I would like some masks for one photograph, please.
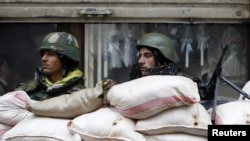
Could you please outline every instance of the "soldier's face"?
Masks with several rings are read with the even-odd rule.
[[[50,81],[54,83],[55,82],[61,79],[62,78],[63,70],[63,66],[61,61],[60,60],[59,56],[54,52],[48,51],[44,51],[42,54],[41,61],[42,59],[42,68],[43,72],[50,80]]]
[[[140,66],[141,75],[144,76],[148,75],[148,68],[152,68],[155,67],[155,58],[153,54],[148,48],[142,47],[141,49],[140,47],[139,54],[139,58],[138,63]]]

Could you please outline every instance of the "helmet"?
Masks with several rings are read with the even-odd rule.
[[[53,33],[49,33],[43,40],[41,45],[39,49],[41,51],[39,52],[47,50],[53,51],[57,53],[65,56],[74,61],[78,62],[80,61],[79,52],[79,48],[78,43],[75,37],[72,35],[68,33],[64,32],[51,32]]]
[[[149,33],[145,35],[144,35],[138,43],[136,47],[139,49],[142,47],[147,47],[159,50],[163,56],[167,58],[169,60],[173,62],[174,62],[174,57],[175,51],[173,43],[170,38],[160,33]]]

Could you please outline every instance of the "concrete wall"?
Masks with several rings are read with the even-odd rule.
[[[0,22],[85,22],[103,22],[146,22],[191,23],[241,23],[250,22],[250,0],[64,0],[63,2],[60,0],[1,0],[0,5]]]

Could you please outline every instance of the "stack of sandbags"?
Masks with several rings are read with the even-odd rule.
[[[114,141],[162,141],[170,140],[179,141],[189,140],[196,141],[207,141],[207,123],[209,123],[209,116],[204,108],[198,103],[189,106],[185,106],[177,107],[175,112],[174,108],[166,110],[159,114],[143,120],[137,120],[126,117],[121,114],[110,107],[104,107],[97,110],[91,113],[81,115],[75,118],[71,121],[69,125],[69,129],[72,134],[79,134],[82,140],[87,141],[101,141],[105,140]],[[190,117],[191,114],[195,117]],[[205,116],[202,114],[205,113]]]
[[[102,106],[102,94],[107,92],[108,90],[115,83],[111,80],[104,80],[97,83],[95,88],[88,88],[80,90],[75,92],[70,95],[64,95],[52,98],[47,100],[41,101],[32,101],[27,94],[23,91],[17,91],[5,94],[3,97],[0,97],[0,121],[3,121],[4,123],[12,125],[13,127],[7,131],[5,129],[5,128],[1,131],[5,131],[2,135],[3,141],[45,141],[81,141],[79,134],[72,134],[67,126],[71,119],[82,114],[94,111]]]
[[[26,118],[18,123],[13,127],[11,129],[4,133],[3,137],[4,141],[81,141],[80,135],[76,134],[72,134],[68,129],[67,125],[70,120],[68,119],[64,119],[45,117],[39,117],[32,114],[32,115]]]
[[[149,76],[141,78],[112,87],[107,95],[110,105],[118,112],[127,117],[137,120],[135,130],[151,138],[158,138],[158,135],[169,134],[175,133],[177,139],[181,133],[185,135],[187,134],[191,136],[202,136],[206,140],[208,124],[212,124],[211,119],[205,108],[200,104],[200,96],[199,96],[197,84],[187,77],[180,76],[158,75],[153,76]]]
[[[62,96],[44,101],[34,104],[28,104],[30,102],[25,102],[16,109],[22,109],[24,114],[31,116],[21,116],[23,120],[18,120],[13,128],[2,134],[5,141],[29,140],[36,141],[40,140],[55,141],[60,141],[64,140],[71,141],[96,141],[100,140],[119,141],[164,141],[169,140],[182,141],[186,140],[201,141],[207,140],[207,125],[212,123],[210,117],[204,107],[199,103],[200,99],[197,84],[190,79],[182,76],[155,75],[144,77],[137,79],[112,86],[107,93],[104,90],[102,83],[98,83],[96,87],[82,90],[70,96]],[[26,104],[30,105],[29,110],[35,113],[31,113],[25,109]],[[28,100],[30,98],[22,92]],[[104,102],[107,105],[100,107]],[[9,122],[10,120],[5,120]]]
[[[200,99],[197,86],[191,79],[181,76],[168,76],[164,75],[162,76],[157,75],[153,76],[149,76],[122,83],[112,87],[107,94],[105,99],[107,100],[108,106],[91,113],[85,114],[75,118],[71,122],[69,128],[73,133],[77,133],[81,135],[82,140],[88,141],[101,140],[111,140],[132,141],[136,139],[138,141],[142,140],[151,141],[159,141],[172,140],[181,141],[188,140],[203,141],[207,140],[207,128],[210,123],[211,125],[211,119],[205,108],[199,103]]]
[[[82,140],[85,141],[146,141],[144,135],[134,130],[135,124],[135,120],[125,117],[113,109],[109,107],[103,107],[91,113],[84,114],[75,118],[71,121],[69,125],[69,129],[72,133],[73,134],[78,134],[80,135]]]
[[[19,140],[31,141],[81,141],[80,135],[76,134],[71,134],[67,126],[71,118],[72,118],[85,113],[91,112],[97,109],[102,106],[102,93],[106,92],[107,85],[106,81],[101,81],[97,83],[95,88],[89,88],[80,90],[69,95],[64,95],[56,97],[43,101],[32,101],[29,97],[27,93],[23,91],[16,91],[8,93],[1,97],[0,98],[0,122],[13,126],[12,128],[4,132],[1,137],[2,137],[4,141],[21,141]],[[109,81],[107,82],[114,83]]]
[[[0,97],[0,140],[5,141],[40,141],[44,140],[49,141],[82,141],[78,134],[74,135],[70,133],[67,127],[69,120],[56,118],[43,117],[39,117],[30,112],[26,109],[26,105],[31,103],[36,102],[31,100],[26,92],[22,91],[13,91],[6,94]]]

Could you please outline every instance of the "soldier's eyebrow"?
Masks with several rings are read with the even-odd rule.
[[[153,56],[154,55],[150,52],[146,52],[145,51],[144,56],[149,57]]]

